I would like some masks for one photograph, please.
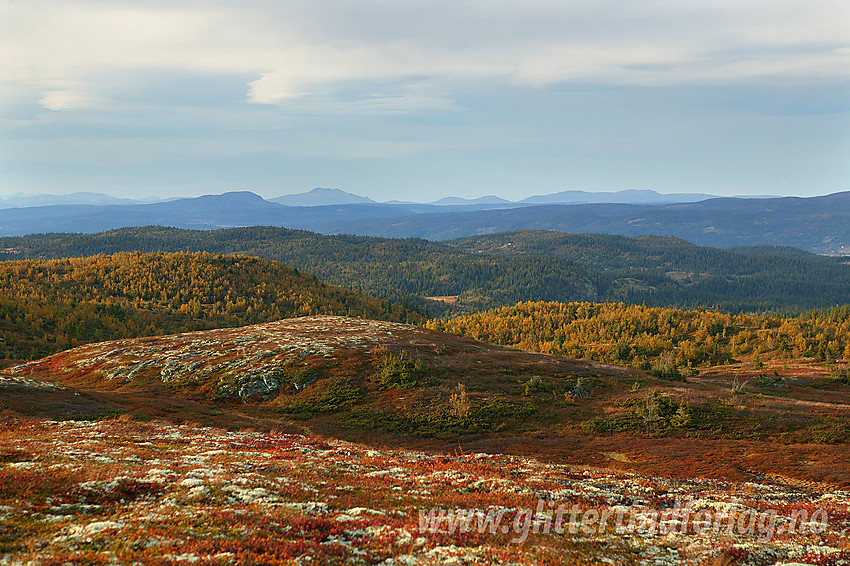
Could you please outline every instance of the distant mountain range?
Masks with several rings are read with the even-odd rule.
[[[577,190],[571,190],[545,195],[536,195],[525,199],[519,202],[526,204],[579,204],[602,203],[640,204],[668,204],[680,202],[696,202],[713,198],[718,198],[717,195],[694,193],[661,194],[651,190],[642,190],[631,189],[614,192],[589,192]]]
[[[369,198],[353,194],[339,189],[329,188],[316,188],[308,192],[295,194],[285,195],[267,200],[288,206],[314,206],[329,205],[373,203],[377,202]]]
[[[485,196],[473,199],[467,199],[459,197],[445,197],[431,203],[431,204],[442,205],[495,205],[499,206],[517,204],[493,195]]]
[[[86,204],[90,205],[143,204],[164,200],[154,197],[139,199],[120,198],[101,193],[87,192],[75,192],[77,193],[54,195],[56,194],[34,194],[18,193],[6,196],[0,195],[0,209],[47,206],[56,205],[75,205]]]
[[[630,236],[653,235],[675,236],[697,244],[723,248],[758,245],[790,246],[821,254],[850,254],[850,192],[807,198],[715,198],[693,202],[645,204],[613,203],[567,204],[503,203],[490,196],[470,201],[450,199],[439,204],[398,204],[376,203],[343,191],[320,189],[299,195],[289,195],[289,202],[309,203],[328,197],[334,204],[292,206],[270,201],[246,191],[144,204],[69,204],[7,209],[0,211],[0,235],[8,236],[50,232],[78,232],[89,233],[130,226],[160,225],[196,229],[208,229],[263,225],[302,229],[328,234],[350,234],[399,238],[410,237],[440,240],[523,229],[553,230],[576,233],[604,233]],[[631,198],[654,198],[658,193],[635,191]],[[568,196],[549,195],[556,200]]]
[[[567,190],[551,194],[537,195],[517,201],[513,201],[493,195],[487,195],[476,198],[466,198],[454,196],[448,196],[432,202],[422,204],[464,206],[491,206],[495,208],[540,204],[580,204],[603,203],[636,204],[665,204],[695,202],[720,197],[716,195],[701,193],[680,193],[664,194],[651,190],[628,189],[614,192],[592,192],[577,190]],[[265,200],[291,206],[314,206],[365,203],[377,203],[374,200],[338,189],[318,188],[308,192],[282,196]],[[421,204],[415,202],[393,200],[382,204]],[[751,198],[772,198],[763,196]]]
[[[610,204],[544,205],[518,207],[505,210],[459,210],[399,217],[379,225],[364,220],[349,220],[336,227],[338,232],[386,237],[418,237],[433,240],[445,240],[472,235],[494,233],[524,229],[552,230],[573,233],[603,233],[629,236],[662,235],[678,237],[696,244],[722,248],[759,245],[790,246],[817,253],[850,255],[850,191],[825,196],[806,198],[789,197],[768,199],[740,198],[720,198],[691,203],[656,205]]]
[[[545,195],[537,195],[518,201],[512,201],[493,195],[488,195],[472,199],[450,196],[428,203],[392,200],[382,204],[424,204],[474,206],[478,205],[511,206],[530,204],[578,204],[597,203],[654,204],[682,202],[695,202],[717,197],[715,195],[692,193],[661,194],[651,190],[637,190],[631,189],[614,192],[591,192],[576,190],[571,190]],[[67,194],[33,194],[19,193],[6,196],[0,195],[0,209],[64,205],[93,205],[97,206],[146,204],[174,199],[162,199],[155,197],[149,197],[137,199],[115,197],[104,193],[88,192],[78,192]],[[306,192],[284,195],[264,200],[290,206],[316,206],[350,204],[378,204],[375,200],[336,188],[316,188]]]

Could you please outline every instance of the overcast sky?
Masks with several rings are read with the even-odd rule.
[[[591,190],[652,189],[662,192],[811,195],[850,190],[850,3],[846,0],[426,0],[0,0],[0,194],[94,191],[129,197],[192,195],[246,189],[270,197],[322,187],[340,188],[377,199],[431,200],[448,195],[471,197],[493,194],[512,199],[570,189]]]

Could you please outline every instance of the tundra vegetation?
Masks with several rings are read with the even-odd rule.
[[[598,469],[581,469],[514,456],[480,453],[435,454],[409,450],[374,449],[363,445],[291,434],[240,431],[118,419],[90,422],[5,419],[0,432],[0,552],[7,563],[47,564],[207,564],[211,565],[372,564],[489,564],[536,565],[617,563],[622,564],[846,564],[850,558],[844,534],[850,526],[850,495],[758,482],[739,483],[698,479],[666,479]],[[613,518],[600,528],[600,515],[628,511],[633,530],[617,534]],[[684,521],[663,520],[684,503],[691,512]],[[567,509],[561,529],[553,529],[555,506]]]
[[[600,452],[640,449],[654,452],[624,466],[632,471],[689,470],[717,457],[715,472],[742,479],[749,473],[779,473],[790,470],[809,480],[850,486],[850,468],[820,464],[841,453],[850,439],[848,392],[841,373],[811,360],[769,360],[703,368],[695,375],[674,379],[667,375],[501,347],[405,324],[330,316],[313,316],[242,327],[85,345],[0,372],[0,407],[35,416],[85,418],[85,410],[58,415],[39,383],[52,386],[51,396],[84,394],[141,417],[177,419],[219,426],[285,427],[349,440],[444,449],[461,445],[547,453],[566,441],[578,448],[562,456],[575,463],[595,464]],[[687,446],[688,458],[677,457],[672,445]],[[736,446],[742,443],[763,443],[742,454]],[[779,450],[783,456],[763,461],[760,455]]]

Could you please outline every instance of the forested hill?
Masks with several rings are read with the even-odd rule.
[[[850,357],[850,306],[810,311],[794,317],[718,313],[705,310],[684,310],[612,303],[580,303],[528,302],[444,321],[430,321],[428,327],[489,342],[550,354],[595,360],[655,370],[679,378],[679,369],[728,363],[734,359],[747,358],[757,360],[799,358],[807,357],[830,363]]]
[[[596,296],[590,274],[586,268],[566,258],[534,257],[501,258],[469,254],[439,243],[418,239],[387,239],[345,235],[329,236],[303,231],[272,227],[256,227],[203,231],[158,227],[144,227],[115,230],[94,234],[47,234],[5,238],[0,238],[0,251],[6,250],[5,258],[59,258],[137,250],[144,252],[205,251],[213,253],[249,255],[279,261],[328,282],[398,303],[410,304],[434,316],[465,309],[480,310],[524,300],[592,299]],[[456,297],[456,306],[424,297]]]
[[[819,256],[791,248],[762,247],[727,250],[698,246],[672,237],[630,237],[595,234],[570,234],[546,231],[521,231],[471,237],[447,242],[435,242],[419,239],[388,239],[357,236],[330,236],[282,228],[257,227],[202,231],[157,227],[119,229],[95,234],[46,234],[0,239],[0,259],[72,257],[123,251],[206,251],[214,253],[250,255],[279,261],[332,283],[398,303],[407,303],[436,316],[483,310],[529,300],[568,301],[600,300],[685,308],[709,306],[728,312],[782,310],[791,312],[850,303],[850,268],[844,259]],[[441,297],[450,302],[426,301],[424,297]]]
[[[659,234],[679,237],[700,245],[724,248],[755,245],[778,245],[791,246],[819,253],[846,254],[850,249],[850,191],[808,198],[787,197],[777,198],[715,198],[698,202],[669,204],[656,206],[620,204],[591,204],[534,206],[497,210],[461,211],[409,215],[382,222],[358,219],[335,225],[334,231],[388,237],[421,237],[437,241],[491,232],[502,232],[521,229],[540,229],[576,233],[618,234],[628,236]]]
[[[453,248],[470,253],[482,253],[507,256],[528,255],[559,256],[605,269],[634,268],[648,269],[670,267],[703,271],[754,273],[776,270],[778,265],[787,265],[788,259],[802,260],[824,266],[842,266],[848,258],[823,256],[795,248],[784,246],[763,246],[739,247],[726,250],[696,245],[680,238],[665,236],[647,236],[631,237],[602,234],[573,234],[555,231],[535,230],[521,230],[476,236],[447,241]],[[740,266],[742,255],[753,259],[747,266]]]
[[[713,306],[727,312],[779,310],[797,313],[802,309],[834,306],[849,303],[850,269],[847,258],[822,256],[794,248],[769,246],[745,247],[727,250],[695,245],[682,239],[660,236],[630,237],[594,234],[569,234],[560,232],[524,230],[464,238],[447,242],[458,250],[481,255],[510,257],[523,256],[560,257],[586,266],[593,274],[593,284],[600,298],[629,303],[686,308]]]
[[[421,322],[424,318],[417,313],[382,300],[320,282],[314,276],[302,274],[279,263],[250,257],[212,255],[207,253],[121,253],[80,259],[0,261],[0,334],[6,338],[7,357],[18,359],[32,359],[84,343],[114,339],[166,334],[266,322],[288,317],[316,314],[334,314],[403,322]]]

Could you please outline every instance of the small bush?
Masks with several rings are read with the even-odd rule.
[[[629,398],[619,402],[616,406],[627,408],[625,414],[603,417],[597,417],[584,422],[580,426],[586,431],[604,435],[628,432],[641,432],[655,434],[660,434],[675,430],[715,430],[723,428],[723,423],[731,417],[728,407],[694,406],[660,394],[655,390],[643,396]]]
[[[824,423],[815,425],[809,428],[813,442],[819,444],[834,444],[846,442],[850,431],[850,426],[842,423]]]
[[[579,377],[576,381],[576,383],[569,393],[569,394],[573,399],[577,399],[590,397],[590,394],[584,386],[586,381],[583,377]]]
[[[749,379],[748,381],[741,382],[738,376],[735,376],[731,387],[731,393],[738,395],[745,393],[745,386],[749,383]]]
[[[286,381],[292,384],[296,391],[301,391],[318,379],[318,375],[312,368],[306,367],[300,368],[292,368],[280,373],[281,377]]]
[[[355,403],[361,396],[360,388],[348,381],[338,380],[340,381],[329,381],[321,383],[322,387],[318,387],[303,396],[297,396],[290,399],[277,409],[280,412],[290,414],[294,419],[305,420],[310,419],[316,414],[333,412],[344,406]]]
[[[525,381],[520,381],[520,384],[523,385],[523,396],[529,396],[536,392],[541,391],[545,389],[544,384],[542,380],[539,375],[535,375]]]
[[[774,372],[774,374],[769,376],[769,375],[763,373],[759,374],[755,380],[756,384],[761,386],[778,387],[782,386],[785,382],[785,379],[778,375],[778,372]]]
[[[649,373],[655,377],[672,380],[681,381],[685,380],[675,364],[675,354],[672,352],[666,352],[659,356]]]
[[[459,383],[457,386],[457,391],[450,396],[449,403],[449,411],[450,415],[456,418],[461,419],[468,417],[471,407],[469,399],[465,389],[464,385]]]
[[[466,417],[453,416],[450,409],[445,407],[414,413],[398,411],[376,411],[365,407],[354,409],[341,416],[340,423],[346,428],[369,429],[382,429],[388,432],[426,437],[453,438],[471,434],[478,434],[500,430],[507,427],[506,420],[521,420],[534,414],[536,407],[531,403],[510,401],[502,399],[490,399],[478,405],[472,405]]]
[[[850,385],[850,368],[844,367],[839,367],[837,366],[830,369],[829,379],[834,382],[840,383],[846,385]]]
[[[372,380],[379,384],[381,389],[412,387],[425,384],[427,376],[422,364],[421,360],[412,361],[404,359],[404,353],[397,355],[388,355],[380,358],[376,364],[378,372]]]

